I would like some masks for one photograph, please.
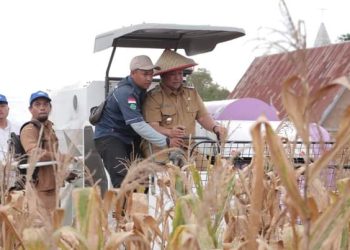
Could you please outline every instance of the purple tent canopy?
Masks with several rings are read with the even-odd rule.
[[[268,120],[273,121],[279,121],[277,114],[277,110],[272,106],[258,99],[254,98],[243,98],[241,99],[234,99],[218,101],[205,102],[205,105],[208,111],[212,116],[216,120],[246,120],[253,121],[257,119],[260,115],[264,114]]]
[[[310,123],[309,126],[310,140],[314,142],[328,142],[332,141],[332,139],[328,131],[323,127],[315,123]]]

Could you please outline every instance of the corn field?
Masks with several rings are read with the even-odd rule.
[[[241,169],[236,167],[231,159],[216,154],[214,163],[205,165],[205,183],[194,161],[191,157],[181,169],[170,163],[164,166],[157,165],[149,159],[133,162],[120,189],[109,189],[102,198],[97,184],[87,188],[76,188],[71,192],[74,211],[74,219],[72,225],[64,225],[63,221],[66,211],[59,207],[59,199],[55,211],[51,214],[46,213],[38,204],[36,194],[31,185],[27,184],[25,190],[8,192],[12,161],[8,160],[1,168],[0,241],[0,249],[26,249],[30,250],[53,249],[170,249],[315,249],[350,249],[350,178],[340,162],[335,169],[335,186],[331,189],[326,187],[322,175],[332,161],[336,161],[339,154],[348,150],[350,138],[350,106],[344,113],[332,146],[323,151],[317,159],[311,159],[309,149],[311,145],[308,126],[314,103],[340,84],[350,90],[349,77],[341,77],[320,88],[316,95],[310,95],[304,71],[283,81],[281,96],[290,121],[297,130],[298,139],[302,141],[306,148],[304,162],[295,168],[290,150],[292,146],[287,150],[280,137],[262,115],[251,129],[254,156],[249,165]],[[298,51],[298,58],[292,58],[293,62],[303,65],[303,51],[305,47],[305,37],[302,33],[302,22],[295,27],[282,0],[282,7],[289,23],[288,44]],[[61,183],[63,174],[57,171],[57,183]],[[145,184],[150,187],[148,194],[144,194]],[[294,91],[295,86],[302,90],[299,94]],[[67,166],[58,166],[65,170]],[[301,178],[304,184],[299,186]],[[154,202],[149,201],[151,195]]]
[[[251,130],[253,139],[255,155],[250,165],[240,170],[234,167],[231,160],[216,156],[215,164],[208,164],[206,174],[206,183],[202,182],[201,174],[193,163],[189,163],[181,169],[174,165],[160,166],[146,160],[132,165],[122,187],[118,190],[110,189],[102,199],[97,185],[92,187],[75,189],[72,193],[74,209],[74,223],[69,226],[63,226],[64,209],[58,208],[51,214],[45,214],[37,204],[35,193],[28,184],[24,191],[3,192],[0,210],[1,220],[1,249],[349,249],[350,179],[341,175],[337,178],[336,189],[332,191],[325,188],[319,174],[342,148],[348,143],[350,114],[346,114],[336,139],[336,143],[316,160],[297,169],[294,166],[279,137],[264,118],[259,119]],[[147,196],[142,192],[143,185],[151,175],[156,176],[154,184],[157,191],[154,196],[156,201],[149,205]],[[297,179],[304,175],[306,195],[302,196]],[[263,154],[267,147],[270,152],[269,159]]]

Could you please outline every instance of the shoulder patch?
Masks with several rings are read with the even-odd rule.
[[[129,96],[127,100],[128,102],[128,106],[129,104],[130,109],[135,110],[136,110],[137,106],[137,102],[134,96]]]
[[[158,85],[155,86],[155,87],[147,92],[147,94],[153,95],[154,94],[161,92],[161,87]]]

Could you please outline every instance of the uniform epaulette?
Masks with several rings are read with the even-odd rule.
[[[156,85],[156,86],[147,92],[147,93],[152,95],[153,94],[157,93],[161,91],[161,89],[160,85]]]

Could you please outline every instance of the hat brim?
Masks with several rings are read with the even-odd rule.
[[[192,63],[190,64],[182,65],[177,67],[169,68],[170,69],[156,71],[153,76],[160,75],[173,71],[178,70],[183,70],[187,68],[193,67],[199,64],[195,63]]]
[[[155,65],[152,65],[150,66],[139,68],[136,69],[143,70],[160,70],[160,67]]]
[[[45,96],[39,96],[35,98],[30,101],[30,105],[36,100],[41,98],[44,99],[49,100],[47,101],[51,102],[51,99]]]
[[[8,104],[8,102],[6,101],[0,101],[0,104]]]

